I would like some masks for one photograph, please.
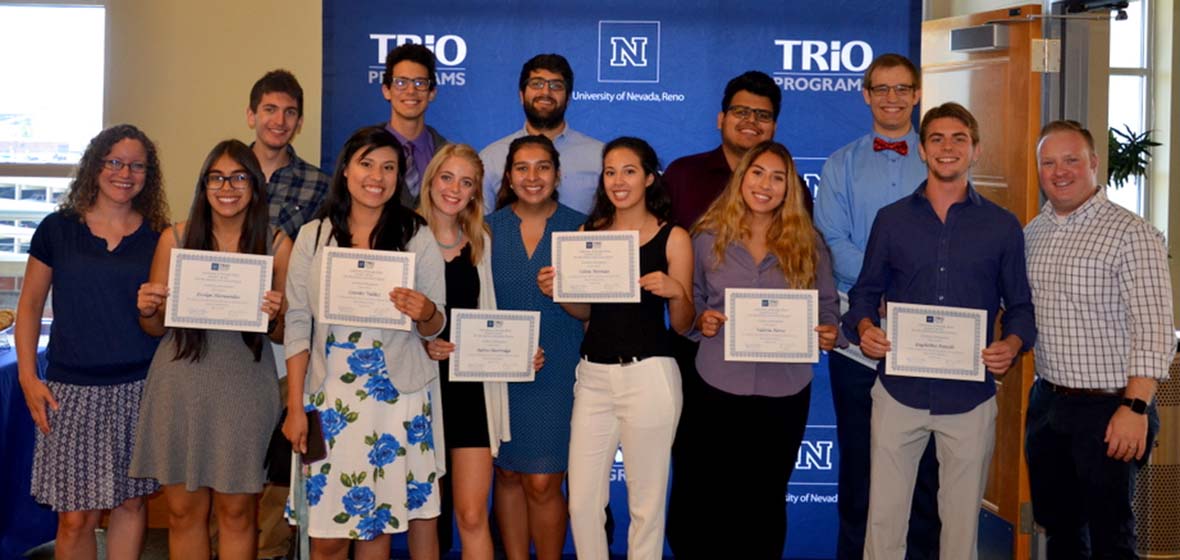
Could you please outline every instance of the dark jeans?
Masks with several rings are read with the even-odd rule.
[[[787,485],[795,464],[809,413],[811,388],[810,384],[796,395],[780,397],[734,395],[714,388],[703,381],[694,371],[692,377],[684,379],[684,404],[673,454],[672,488],[669,505],[668,540],[676,559],[709,559],[778,560],[782,558],[787,532],[786,501]]]
[[[1067,396],[1051,391],[1043,381],[1037,380],[1030,390],[1025,442],[1034,520],[1046,530],[1048,559],[1052,560],[1100,558],[1106,559],[1138,558],[1132,501],[1137,472],[1147,461],[1148,453],[1139,461],[1122,462],[1106,456],[1105,434],[1110,418],[1120,406],[1121,396]],[[1159,428],[1158,415],[1154,404],[1149,407],[1146,448],[1150,451]]]
[[[870,438],[872,403],[870,392],[876,379],[876,372],[837,352],[830,352],[829,357],[830,380],[836,417],[839,452],[839,498],[838,505],[839,527],[835,557],[840,560],[861,560],[863,555],[868,509],[870,478]],[[934,437],[930,439],[919,465],[907,537],[907,558],[911,560],[937,559],[939,555],[939,540],[941,528],[937,505],[938,483],[938,466]]]

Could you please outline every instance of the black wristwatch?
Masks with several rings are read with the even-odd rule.
[[[1122,405],[1127,406],[1133,412],[1141,415],[1145,414],[1148,404],[1146,401],[1136,398],[1122,398]]]

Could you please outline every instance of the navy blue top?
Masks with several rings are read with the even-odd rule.
[[[159,340],[144,333],[139,324],[136,304],[137,292],[141,284],[147,281],[159,233],[152,231],[146,219],[136,231],[122,239],[114,251],[107,251],[107,241],[92,234],[74,213],[64,214],[59,211],[45,217],[33,234],[29,254],[52,268],[52,306],[54,315],[47,352],[46,380],[79,385],[113,385],[141,380],[145,378]]]
[[[860,275],[849,293],[850,308],[841,321],[845,334],[854,344],[860,342],[856,326],[864,317],[879,325],[879,303],[883,295],[887,302],[893,302],[986,309],[989,325],[993,325],[1002,300],[1005,310],[1001,323],[1003,335],[1014,334],[1023,340],[1023,350],[1031,349],[1035,341],[1034,313],[1026,271],[1023,230],[1012,213],[982,197],[968,184],[968,199],[951,205],[944,225],[924,194],[926,185],[925,180],[912,194],[880,209],[872,226]],[[885,364],[883,359],[878,365],[878,374],[884,387],[894,399],[909,407],[929,410],[933,414],[955,414],[969,411],[995,395],[994,377],[988,371],[984,382],[886,376],[884,372]],[[993,331],[987,328],[987,344],[992,343]]]

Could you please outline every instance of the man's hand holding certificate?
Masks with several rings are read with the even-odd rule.
[[[818,292],[814,290],[760,289],[744,289],[726,288],[725,293],[725,306],[724,359],[728,361],[799,363],[816,363],[819,358],[819,348],[816,330],[818,322]]]
[[[558,303],[565,302],[597,303],[612,302],[639,302],[641,297],[639,266],[639,237],[637,231],[594,231],[590,232],[555,232],[552,236],[552,263],[556,271],[553,288],[553,300]]]
[[[172,249],[169,267],[169,288],[165,306],[165,326],[170,327],[259,332],[267,333],[270,316],[261,308],[267,303],[266,294],[272,284],[273,256],[181,249]]]
[[[491,381],[526,382],[534,380],[534,360],[539,342],[540,313],[534,311],[479,310],[455,309],[451,312],[451,330],[454,349],[449,361],[449,378],[453,381]]]
[[[326,323],[375,328],[410,330],[413,320],[397,309],[390,300],[390,291],[399,287],[412,288],[415,270],[415,254],[406,252],[380,251],[333,247],[324,247],[319,308],[321,320]]]

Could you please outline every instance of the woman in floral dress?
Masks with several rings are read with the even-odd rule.
[[[405,187],[402,150],[395,138],[381,127],[366,127],[353,134],[342,151],[321,216],[302,227],[291,260],[288,287],[289,306],[285,342],[289,383],[288,416],[282,429],[298,454],[308,449],[308,410],[318,410],[328,452],[324,459],[295,467],[304,469],[306,503],[292,501],[289,513],[310,536],[312,558],[346,558],[350,541],[356,541],[355,558],[388,558],[391,533],[407,531],[409,524],[439,516],[437,478],[443,471],[441,432],[433,431],[432,394],[437,395],[438,366],[428,358],[421,342],[437,335],[444,325],[444,263],[435,240],[421,218],[398,203],[397,193]],[[322,322],[318,306],[325,246],[412,252],[415,256],[414,288],[394,288],[389,292],[391,314],[396,309],[414,321],[409,331],[344,326]],[[438,558],[437,542],[432,539],[410,539],[413,558]]]

